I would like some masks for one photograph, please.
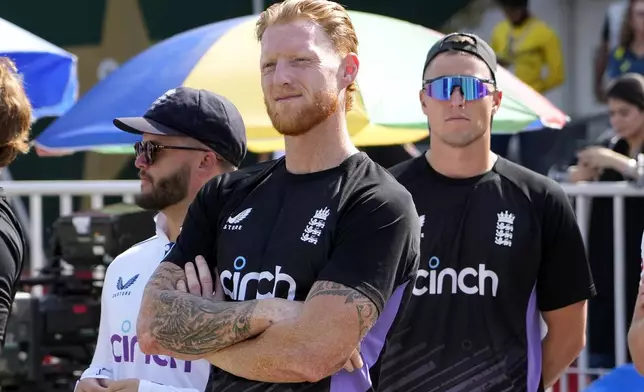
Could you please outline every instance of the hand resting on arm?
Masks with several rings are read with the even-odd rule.
[[[182,268],[170,262],[162,262],[146,285],[137,324],[137,338],[142,352],[151,355],[170,355],[179,359],[192,360],[204,357],[226,347],[258,335],[275,322],[294,317],[299,312],[293,302],[285,300],[275,299],[259,301],[229,302],[216,302],[209,298],[200,297],[176,290],[177,283],[181,280],[185,280],[185,274]]]
[[[213,280],[206,263],[203,258],[198,257],[194,263],[187,263],[185,267],[186,280],[180,280],[177,284],[177,289],[183,292],[188,292],[194,295],[210,299],[214,301],[224,301],[223,289],[219,277],[215,276],[213,290]],[[253,356],[247,357],[247,348],[233,346],[205,358],[217,366],[223,365],[222,369],[229,371],[246,367],[252,366]],[[350,372],[363,367],[363,362],[360,354],[358,350],[354,349],[349,357],[341,367]],[[284,321],[285,325],[295,322],[295,317]],[[279,382],[288,382],[282,375]],[[297,376],[290,382],[298,382]],[[299,308],[303,308],[300,303],[295,302]],[[326,292],[318,291],[320,295]],[[312,292],[309,297],[316,294]],[[298,360],[293,357],[292,361]],[[331,285],[335,287],[336,283]],[[281,324],[277,323],[276,327]]]

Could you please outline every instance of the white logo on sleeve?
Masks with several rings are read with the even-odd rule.
[[[515,218],[514,214],[510,213],[506,210],[497,214],[497,219],[495,239],[495,244],[502,246],[511,247],[512,245],[513,233],[514,229],[513,225]]]
[[[330,213],[330,209],[326,207],[318,210],[314,214],[314,215],[309,221],[304,230],[300,238],[304,242],[313,244],[317,244],[319,237],[322,233],[322,229],[325,227],[326,221]]]
[[[252,208],[247,208],[236,215],[228,217],[227,220],[227,224],[224,225],[223,229],[225,230],[238,231],[242,229],[242,225],[240,224],[244,219],[248,217],[252,210]]]

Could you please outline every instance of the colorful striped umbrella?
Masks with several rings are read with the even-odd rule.
[[[152,47],[130,60],[89,91],[70,112],[53,123],[37,140],[37,146],[50,152],[71,152],[81,150],[96,150],[107,152],[131,151],[131,146],[139,137],[118,130],[111,124],[114,117],[142,115],[150,104],[167,90],[180,85],[207,89],[228,97],[239,109],[246,122],[250,151],[267,152],[283,149],[283,139],[273,128],[264,106],[260,82],[259,60],[260,48],[254,37],[254,28],[257,16],[247,16],[208,25],[179,34]],[[350,11],[359,38],[361,66],[357,81],[359,95],[354,108],[348,115],[349,129],[356,146],[400,144],[417,141],[427,136],[427,122],[418,101],[422,67],[427,50],[442,35],[427,28],[384,16]],[[498,76],[504,93],[504,106],[495,118],[494,131],[506,133],[516,132],[532,125],[562,127],[568,118],[544,98],[503,70]]]
[[[78,95],[77,62],[76,56],[21,28],[5,20],[0,18],[0,56],[8,57],[14,62],[23,79],[26,92],[32,104],[34,120],[44,117],[54,117],[61,116],[74,105]]]

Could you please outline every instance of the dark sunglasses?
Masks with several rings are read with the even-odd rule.
[[[157,144],[153,142],[149,141],[142,141],[134,143],[134,147],[137,158],[142,155],[146,165],[151,165],[155,162],[156,156],[158,152],[164,149],[183,150],[187,150],[209,152],[213,151],[206,149],[189,147],[181,146],[170,146]]]
[[[455,88],[459,87],[463,98],[467,101],[477,100],[489,95],[493,92],[487,87],[487,83],[496,86],[496,81],[489,79],[483,79],[470,76],[454,75],[456,76],[445,76],[423,81],[423,87],[428,97],[442,101],[449,101]]]

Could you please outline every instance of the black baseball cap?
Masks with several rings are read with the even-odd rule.
[[[186,136],[196,139],[210,148],[228,162],[239,167],[247,152],[247,143],[245,126],[241,115],[233,103],[224,97],[206,90],[187,87],[180,87],[170,90],[156,100],[142,117],[133,117],[117,118],[112,121],[117,128],[130,133],[139,134],[145,133],[172,136]]]
[[[427,67],[435,57],[442,53],[452,51],[463,52],[471,54],[484,61],[492,73],[493,79],[496,80],[495,76],[497,68],[497,58],[495,53],[488,43],[475,34],[461,33],[449,33],[431,47],[427,55],[423,69],[423,77]]]

